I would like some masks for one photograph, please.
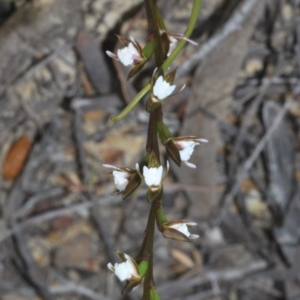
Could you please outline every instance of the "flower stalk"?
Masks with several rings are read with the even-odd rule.
[[[108,264],[108,268],[121,280],[127,280],[123,292],[130,291],[144,280],[143,300],[160,300],[153,276],[154,236],[156,224],[163,237],[183,241],[189,241],[199,236],[189,232],[189,228],[196,227],[196,223],[183,220],[175,221],[168,221],[163,211],[163,168],[160,161],[160,155],[158,137],[170,156],[180,167],[181,161],[190,166],[195,166],[187,161],[191,155],[195,146],[207,140],[192,137],[183,137],[175,138],[163,122],[162,104],[174,91],[176,87],[173,83],[177,70],[165,73],[184,46],[187,41],[192,42],[188,38],[191,34],[195,26],[201,5],[202,0],[194,0],[190,19],[184,35],[167,32],[164,22],[156,5],[157,0],[144,0],[148,24],[148,43],[143,49],[136,40],[119,37],[125,47],[116,53],[106,52],[110,57],[118,60],[125,65],[131,65],[135,67],[129,72],[129,77],[134,76],[154,54],[155,70],[151,80],[136,96],[119,115],[112,117],[112,121],[118,121],[124,118],[145,95],[150,92],[146,107],[149,114],[146,148],[146,153],[143,159],[137,163],[135,170],[125,167],[109,165],[103,165],[112,169],[116,188],[122,195],[124,200],[144,181],[148,188],[146,196],[150,205],[150,209],[142,243],[135,259],[124,253],[118,253],[122,263]],[[167,170],[170,165],[167,161]]]

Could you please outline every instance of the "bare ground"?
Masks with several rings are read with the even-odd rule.
[[[116,34],[131,35],[141,42],[145,42],[146,22],[141,1],[113,0],[34,0],[30,1],[16,1],[15,6],[0,1],[0,185],[0,300],[27,299],[140,299],[141,289],[121,298],[121,286],[106,268],[107,261],[116,261],[115,248],[134,256],[142,238],[149,206],[145,199],[145,186],[141,187],[130,199],[123,202],[114,192],[113,181],[103,163],[117,164],[133,167],[144,152],[147,124],[143,101],[126,119],[112,124],[110,117],[119,113],[144,84],[151,78],[153,67],[150,62],[143,71],[131,81],[126,80],[127,71],[104,56],[106,51],[118,48]],[[169,99],[164,105],[164,121],[176,135],[193,134],[209,140],[209,144],[197,148],[191,160],[197,165],[196,171],[174,166],[165,182],[165,210],[169,219],[189,219],[198,223],[200,238],[194,244],[165,240],[157,232],[155,244],[155,280],[162,299],[182,299],[189,300],[210,299],[251,300],[300,299],[299,273],[300,173],[300,102],[299,98],[300,36],[299,0],[213,0],[205,1],[192,37],[200,46],[187,46],[174,64],[178,67],[176,84],[188,84],[185,90]],[[190,13],[192,0],[158,1],[170,32],[183,33]],[[167,159],[162,146],[162,158]]]

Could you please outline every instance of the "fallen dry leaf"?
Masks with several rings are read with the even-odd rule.
[[[4,179],[7,180],[14,180],[21,172],[24,166],[25,162],[30,150],[32,143],[31,139],[28,136],[24,135],[12,144],[12,145],[8,152],[3,164],[2,173]]]
[[[85,122],[90,121],[95,121],[99,122],[99,121],[103,120],[103,119],[105,115],[104,111],[102,110],[93,110],[89,111],[85,113],[84,112],[83,119]]]
[[[256,185],[251,179],[247,178],[245,178],[241,183],[241,189],[242,191],[257,190],[257,186]]]
[[[183,252],[175,249],[171,249],[170,252],[171,256],[176,260],[183,265],[188,268],[192,268],[196,265],[195,264],[191,258]]]

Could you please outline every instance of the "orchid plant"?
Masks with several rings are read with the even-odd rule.
[[[126,281],[122,294],[129,292],[144,281],[143,300],[155,300],[160,299],[156,289],[153,274],[153,249],[155,225],[165,238],[183,241],[190,241],[200,236],[190,233],[191,228],[198,225],[194,222],[182,220],[172,221],[167,220],[163,210],[163,181],[169,171],[169,163],[167,162],[165,175],[160,159],[158,138],[165,147],[169,157],[180,167],[183,162],[187,167],[196,168],[189,160],[196,146],[208,141],[194,136],[174,137],[163,121],[162,103],[173,94],[176,89],[174,82],[176,70],[166,72],[187,41],[196,44],[188,38],[194,28],[200,10],[201,0],[194,0],[190,19],[184,35],[171,33],[167,30],[160,13],[155,0],[144,0],[148,23],[148,43],[143,47],[132,37],[128,38],[117,36],[123,46],[116,54],[109,51],[106,52],[108,56],[120,62],[125,66],[133,66],[128,75],[128,79],[137,74],[154,55],[155,64],[156,66],[151,81],[145,86],[119,115],[111,119],[115,121],[123,119],[143,97],[149,92],[146,105],[146,109],[149,114],[148,132],[145,156],[141,161],[137,162],[135,168],[104,164],[104,166],[111,169],[117,191],[121,194],[124,199],[130,196],[139,186],[143,180],[148,187],[146,195],[147,200],[150,204],[150,210],[143,240],[138,254],[133,258],[126,253],[117,252],[122,263],[108,263],[108,268],[122,281]],[[183,87],[178,92],[182,91]]]

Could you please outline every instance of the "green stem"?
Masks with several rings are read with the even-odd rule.
[[[150,300],[151,296],[151,290],[155,288],[155,284],[153,276],[153,258],[154,236],[155,231],[156,211],[158,204],[162,201],[161,197],[160,197],[152,202],[151,207],[149,214],[147,226],[145,232],[144,240],[139,254],[144,257],[147,257],[148,263],[148,268],[144,279],[144,283],[143,300]],[[149,32],[155,32],[156,39],[155,40],[155,48],[154,52],[155,60],[156,67],[161,67],[163,63],[164,59],[162,49],[162,43],[157,23],[158,24],[155,12],[156,7],[154,1],[155,0],[144,0],[145,4],[147,17],[148,21],[148,28]],[[157,128],[158,121],[161,117],[162,113],[162,109],[161,105],[154,110],[155,111],[150,112],[149,119],[147,141],[146,147],[146,151],[149,153],[153,151],[158,161],[160,158],[159,149],[158,145]]]
[[[193,31],[197,21],[201,6],[202,0],[194,0],[191,14],[187,28],[184,34],[184,36],[189,38]],[[164,73],[170,66],[183,48],[187,42],[186,40],[180,40],[176,47],[172,52],[168,58],[166,60],[162,66],[162,69]]]
[[[118,115],[111,118],[114,121],[119,121],[123,119],[137,104],[142,98],[151,88],[151,83],[148,83],[134,98],[122,112]],[[194,0],[191,14],[187,28],[184,35],[189,38],[196,24],[197,19],[199,14],[202,1],[203,0]],[[161,67],[164,72],[168,69],[180,52],[186,43],[188,41],[182,40],[181,40],[168,58],[167,58]]]
[[[164,60],[164,56],[162,42],[161,37],[158,26],[158,21],[155,14],[156,6],[153,0],[145,0],[145,6],[148,24],[148,33],[150,33],[154,32],[155,34],[155,47],[154,51],[155,61],[156,66],[159,67],[163,64]]]
[[[160,106],[150,113],[148,128],[147,141],[146,148],[146,152],[149,153],[153,151],[154,152],[156,156],[158,161],[160,161],[159,149],[158,144],[157,131],[158,121],[161,120],[162,116],[162,109],[161,104]]]
[[[121,120],[128,115],[129,112],[133,109],[146,93],[150,90],[152,84],[148,83],[135,97],[125,108],[120,114],[111,118],[112,120],[116,122]]]
[[[150,289],[154,286],[153,273],[153,246],[154,242],[155,222],[155,209],[156,207],[155,202],[153,202],[149,213],[147,225],[145,230],[145,234],[140,253],[139,252],[138,260],[143,259],[148,261],[148,267],[144,280],[144,294],[143,299],[146,300],[148,295],[150,295]]]

